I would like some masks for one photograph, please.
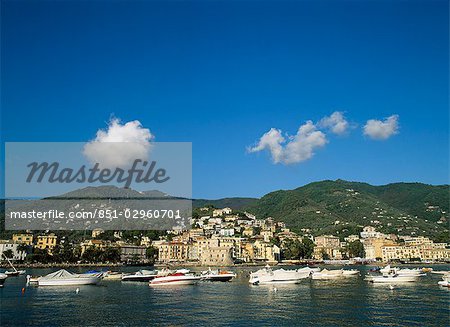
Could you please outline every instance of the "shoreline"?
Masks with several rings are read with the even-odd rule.
[[[191,263],[157,263],[153,264],[143,263],[132,265],[121,263],[51,263],[47,264],[39,263],[15,263],[13,267],[20,268],[66,268],[89,267],[154,267],[158,268],[167,267],[208,267],[212,265],[203,265],[196,263]],[[298,262],[285,262],[273,263],[261,262],[249,263],[235,264],[224,266],[216,266],[219,267],[255,267],[268,265],[273,266],[287,266],[310,265],[314,265],[337,266],[341,265],[346,266],[358,266],[362,265],[371,266],[387,265],[389,264],[398,266],[403,265],[424,265],[428,266],[450,264],[447,262],[440,262],[424,263],[420,262],[404,263],[397,263],[375,262],[363,264],[328,263],[317,261],[312,262],[300,261]],[[7,263],[0,263],[0,268],[10,268],[11,266]]]

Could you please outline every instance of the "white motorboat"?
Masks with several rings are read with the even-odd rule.
[[[391,274],[406,275],[410,276],[411,275],[424,275],[421,269],[411,269],[407,268],[403,269],[396,267],[392,267],[389,265],[379,270],[381,271],[378,272],[385,274]]]
[[[152,280],[159,275],[157,271],[149,270],[139,270],[138,272],[129,274],[122,274],[121,280],[124,281],[131,281],[148,282]]]
[[[94,285],[99,283],[103,277],[103,273],[97,274],[74,274],[67,271],[63,269],[55,272],[39,278],[37,280],[37,284],[40,286],[58,286],[81,285]]]
[[[360,274],[358,270],[347,270],[343,269],[342,271],[343,273],[343,277],[355,277],[360,275],[358,274]]]
[[[232,272],[223,270],[211,270],[210,267],[207,271],[203,271],[201,275],[202,279],[202,280],[211,281],[218,281],[225,282],[229,281],[233,278],[236,277],[236,274]]]
[[[313,272],[312,277],[312,279],[317,280],[328,280],[335,279],[339,278],[344,277],[344,270],[332,270],[324,269],[318,272]]]
[[[192,274],[174,273],[166,276],[161,276],[157,277],[150,281],[149,285],[152,286],[175,285],[190,285],[195,284],[203,277],[199,276],[196,276]]]
[[[390,284],[408,282],[416,282],[419,276],[415,275],[401,275],[390,273],[386,273],[381,276],[374,276],[370,275],[366,277],[366,280],[373,283],[392,283]]]
[[[430,272],[433,274],[441,274],[443,275],[450,274],[450,271],[434,271],[434,270]]]
[[[3,273],[0,273],[0,287],[4,287],[3,286],[5,282],[8,277],[9,276]]]
[[[442,277],[442,281],[439,281],[438,284],[439,285],[441,286],[450,288],[450,274],[447,274]]]
[[[282,269],[272,270],[269,265],[266,267],[250,274],[249,283],[254,285],[259,284],[265,284],[288,283],[299,283],[301,279],[304,279],[309,277],[311,273],[310,269],[287,270]]]

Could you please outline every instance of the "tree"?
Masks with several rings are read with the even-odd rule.
[[[302,259],[308,259],[312,258],[312,257],[314,250],[315,245],[313,241],[310,239],[306,237],[302,238],[301,251],[300,255]]]
[[[153,264],[157,259],[158,257],[158,249],[152,246],[149,246],[146,250],[146,256],[149,261],[149,263]]]
[[[321,254],[322,256],[322,260],[330,260],[330,256],[328,254],[325,250],[322,250]]]
[[[12,259],[14,255],[13,251],[10,249],[3,251],[3,256],[9,259]]]
[[[364,258],[365,256],[365,254],[364,245],[358,240],[351,242],[348,244],[348,248],[349,256],[352,257],[359,257]]]
[[[108,247],[103,250],[103,254],[101,256],[103,262],[119,262],[121,258],[121,252],[119,248],[115,247]]]

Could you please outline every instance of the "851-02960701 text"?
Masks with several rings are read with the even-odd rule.
[[[147,210],[129,209],[131,208],[119,209],[99,209],[98,208],[88,211],[71,211],[67,212],[60,210],[53,209],[45,211],[32,210],[28,211],[10,211],[10,218],[21,219],[62,219],[66,218],[75,219],[116,219],[120,218],[131,219],[182,219],[181,214],[179,209],[175,210],[165,209]]]

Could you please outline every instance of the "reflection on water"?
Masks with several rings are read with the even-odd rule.
[[[369,283],[360,277],[324,281],[304,279],[299,284],[249,285],[248,280],[249,269],[240,268],[237,272],[239,277],[229,283],[220,283],[207,282],[196,285],[182,285],[156,288],[150,287],[146,283],[111,281],[104,281],[98,286],[36,287],[27,287],[23,295],[21,291],[25,284],[25,276],[9,278],[0,293],[1,308],[0,319],[0,326],[25,326],[29,325],[54,326],[58,325],[145,326],[156,325],[179,326],[248,326],[249,324],[271,326],[322,325],[352,325],[397,326],[401,325],[436,326],[448,326],[449,310],[449,290],[438,286],[439,274],[422,277],[418,283],[397,284],[392,291],[387,284],[380,285]],[[28,273],[44,275],[51,270],[35,270]],[[366,272],[366,267],[360,267],[363,277]],[[448,270],[450,266],[440,267]]]

